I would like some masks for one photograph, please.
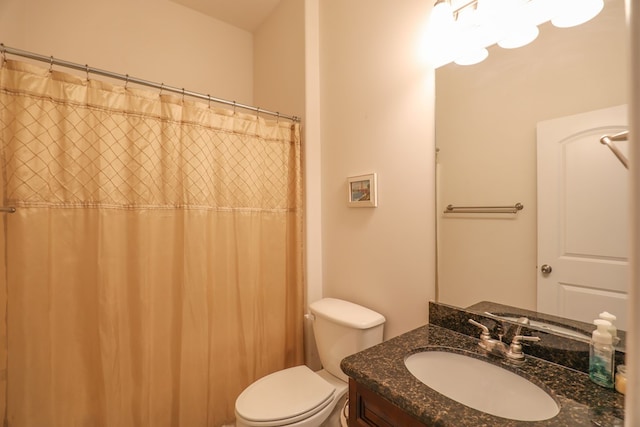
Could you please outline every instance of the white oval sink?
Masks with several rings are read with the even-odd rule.
[[[453,400],[477,410],[508,419],[526,421],[539,421],[555,417],[559,412],[559,407],[552,397],[539,387],[521,376],[495,365],[475,358],[443,351],[425,351],[413,354],[406,358],[405,364],[411,374],[429,387]]]

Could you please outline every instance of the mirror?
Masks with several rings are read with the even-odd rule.
[[[537,306],[537,241],[536,126],[537,122],[628,103],[627,39],[624,0],[607,0],[601,14],[581,26],[562,29],[547,23],[540,26],[540,34],[534,42],[522,48],[508,50],[493,46],[484,62],[466,67],[450,64],[436,70],[436,108],[438,255],[438,302],[467,308],[481,301],[490,301],[534,311]],[[512,205],[519,202],[525,207],[516,214],[442,215],[447,205],[472,206]],[[612,154],[602,145],[603,157]]]

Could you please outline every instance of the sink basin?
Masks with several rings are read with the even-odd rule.
[[[526,421],[539,421],[552,418],[559,413],[559,407],[553,398],[541,388],[523,377],[493,364],[469,356],[443,351],[425,351],[413,354],[406,358],[405,364],[411,374],[429,387],[453,400],[477,410],[508,419]]]

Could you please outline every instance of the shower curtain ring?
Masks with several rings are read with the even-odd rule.
[[[235,116],[236,112],[236,101],[233,101],[233,113]]]
[[[129,81],[129,75],[127,74],[124,76],[126,77],[125,82],[124,89],[127,90],[127,88]]]
[[[260,109],[260,107],[256,107],[256,119],[259,119]]]
[[[276,112],[276,118],[277,118],[276,122],[279,123],[280,113],[278,112]]]
[[[1,47],[2,61],[0,65],[0,67],[3,67],[5,65],[6,61],[6,50],[3,43],[0,45]]]
[[[211,106],[211,95],[209,94],[207,94],[208,100],[208,107],[210,110]]]
[[[50,62],[49,73],[52,73],[53,69],[54,61],[54,57],[52,56],[50,56]]]
[[[89,68],[88,64],[85,64],[86,78],[87,81],[89,81]]]
[[[182,102],[184,102],[185,98],[185,90],[186,89],[182,88]]]
[[[159,96],[162,96],[163,89],[164,87],[164,83],[161,83],[160,92],[159,91]]]

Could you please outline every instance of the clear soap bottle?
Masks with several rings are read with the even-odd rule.
[[[612,337],[609,331],[611,324],[608,320],[596,319],[593,323],[598,327],[593,332],[590,347],[589,372],[589,377],[594,383],[607,388],[614,388],[614,349],[612,343]]]

